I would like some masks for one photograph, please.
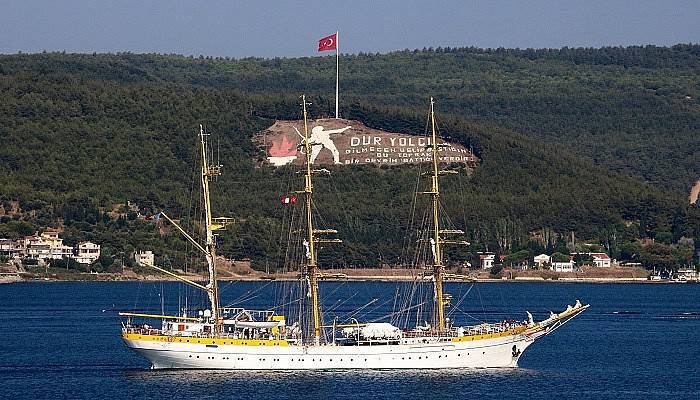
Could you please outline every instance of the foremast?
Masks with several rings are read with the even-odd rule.
[[[438,136],[436,126],[434,110],[434,101],[431,96],[430,104],[431,145],[432,157],[431,190],[423,193],[431,195],[432,203],[433,230],[432,234],[431,243],[433,254],[434,308],[434,317],[435,327],[438,332],[444,332],[447,327],[445,313],[445,308],[449,303],[450,295],[444,293],[443,285],[446,275],[443,260],[443,244],[463,244],[468,245],[468,242],[460,240],[448,240],[444,238],[445,235],[454,234],[463,234],[464,232],[460,230],[448,229],[444,230],[440,228],[440,201],[439,176],[444,174],[457,173],[453,170],[439,170],[439,161],[438,150],[444,144],[438,144]],[[467,277],[453,274],[449,274],[450,277],[458,279],[470,279]]]
[[[200,123],[201,171],[201,179],[204,201],[204,210],[206,222],[206,230],[205,257],[207,262],[209,279],[207,286],[206,284],[208,298],[210,302],[212,315],[214,319],[214,329],[215,333],[220,333],[221,321],[219,309],[219,297],[217,280],[216,259],[216,240],[214,231],[221,228],[220,224],[214,225],[212,216],[209,184],[210,178],[221,174],[221,165],[209,165],[207,157],[207,150],[204,130]]]
[[[151,264],[149,267],[199,289],[206,292],[210,303],[211,321],[213,325],[213,334],[217,336],[221,331],[222,322],[219,301],[219,294],[217,281],[216,258],[216,236],[215,231],[223,229],[232,222],[231,218],[224,217],[212,218],[209,184],[212,177],[221,175],[221,165],[210,165],[207,156],[207,144],[203,127],[200,123],[201,171],[201,182],[204,201],[206,240],[203,246],[177,223],[164,212],[157,214],[169,222],[200,252],[204,255],[207,263],[208,281],[205,286],[170,271]],[[148,314],[126,313],[119,313],[125,316],[145,316],[167,318],[173,318],[170,316],[156,316]],[[174,319],[181,319],[179,316]]]

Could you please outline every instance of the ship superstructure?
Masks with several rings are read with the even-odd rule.
[[[137,313],[119,313],[127,319],[123,324],[122,337],[126,345],[149,360],[153,368],[289,370],[336,369],[424,369],[459,368],[515,367],[524,350],[537,339],[552,332],[589,307],[578,301],[561,312],[536,323],[528,312],[527,320],[486,323],[470,326],[455,326],[444,313],[451,296],[444,292],[444,279],[468,280],[466,276],[446,273],[443,261],[443,246],[449,244],[464,245],[466,241],[452,238],[464,232],[454,229],[443,229],[440,225],[440,196],[439,177],[452,171],[440,171],[439,158],[440,145],[435,123],[434,102],[430,102],[431,149],[432,155],[430,191],[423,192],[431,197],[432,228],[429,240],[432,255],[430,276],[433,288],[432,323],[402,329],[387,322],[360,322],[324,324],[318,282],[323,276],[319,270],[317,255],[319,244],[341,241],[327,236],[337,234],[333,229],[316,229],[312,212],[314,170],[311,159],[314,144],[308,133],[306,97],[302,95],[302,109],[304,120],[304,133],[301,144],[306,157],[303,188],[297,192],[304,197],[304,259],[300,271],[300,280],[307,289],[308,315],[292,324],[288,324],[287,315],[278,315],[274,310],[251,310],[239,307],[221,307],[217,282],[216,251],[216,233],[232,221],[228,218],[213,218],[209,189],[210,178],[221,173],[221,166],[208,164],[206,135],[200,126],[201,168],[201,184],[204,201],[205,243],[201,244],[166,214],[162,214],[205,257],[209,280],[203,285],[158,267],[154,268],[206,293],[210,307],[193,315],[168,315]],[[160,327],[133,323],[142,318],[160,319]]]

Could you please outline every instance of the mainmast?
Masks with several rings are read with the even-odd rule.
[[[208,267],[209,281],[206,286],[208,295],[211,305],[211,310],[214,321],[215,334],[219,332],[221,323],[219,309],[219,299],[216,268],[215,262],[216,258],[216,243],[214,231],[220,229],[221,225],[214,225],[211,210],[211,204],[209,190],[209,182],[210,178],[221,174],[221,165],[209,165],[207,158],[207,151],[204,130],[200,123],[201,161],[201,179],[204,201],[204,209],[206,221],[206,234],[205,255]]]
[[[434,298],[434,319],[436,327],[439,332],[445,331],[446,327],[445,308],[449,303],[450,295],[444,293],[443,286],[445,277],[457,279],[469,279],[469,277],[453,274],[446,274],[443,262],[443,244],[457,244],[468,245],[468,242],[461,240],[449,240],[444,238],[445,235],[454,234],[463,234],[464,232],[460,230],[440,228],[439,211],[440,194],[439,189],[439,176],[445,174],[456,173],[456,171],[439,169],[438,148],[446,145],[438,143],[438,138],[435,119],[434,108],[434,101],[432,97],[430,99],[430,112],[432,159],[431,190],[423,193],[431,195],[432,200],[433,222],[433,234],[431,240],[431,244],[433,248],[433,262]]]
[[[304,127],[304,141],[306,161],[305,186],[303,192],[305,196],[306,217],[308,250],[307,265],[307,274],[311,299],[313,326],[314,344],[320,344],[321,318],[318,289],[318,282],[317,259],[315,249],[315,241],[312,214],[312,202],[313,190],[311,161],[312,145],[308,133],[307,111],[306,107],[307,103],[304,95],[302,95],[302,100]]]
[[[303,144],[305,151],[306,160],[305,182],[304,189],[298,193],[304,194],[305,198],[305,207],[307,231],[307,236],[305,240],[307,248],[307,256],[306,275],[309,285],[309,293],[311,301],[311,306],[313,325],[314,344],[320,344],[322,324],[322,319],[319,296],[318,282],[321,275],[318,270],[316,243],[335,243],[342,242],[338,239],[317,238],[316,234],[334,234],[338,231],[331,229],[314,229],[312,214],[312,205],[313,189],[312,176],[314,172],[311,160],[312,146],[321,144],[311,142],[308,132],[308,116],[306,106],[311,103],[306,102],[305,95],[302,95],[302,101],[304,125],[304,140]]]

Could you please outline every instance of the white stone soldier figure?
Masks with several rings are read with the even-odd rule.
[[[341,164],[339,157],[339,152],[334,143],[330,137],[330,134],[338,133],[342,133],[351,128],[351,126],[347,126],[343,128],[331,130],[325,130],[324,127],[319,125],[314,127],[310,137],[312,147],[313,146],[311,154],[311,163],[314,163],[322,148],[325,148],[331,151],[333,158],[335,164]]]

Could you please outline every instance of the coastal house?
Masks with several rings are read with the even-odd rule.
[[[100,245],[88,241],[86,242],[82,242],[78,244],[77,249],[76,257],[75,258],[78,263],[85,264],[90,264],[97,260],[100,256]]]
[[[73,252],[74,250],[72,246],[63,245],[62,240],[61,240],[59,245],[51,246],[49,252],[49,259],[54,259],[73,258]]]
[[[35,260],[44,259],[48,259],[50,256],[50,252],[51,248],[50,244],[45,242],[41,236],[37,235],[29,236],[23,238],[22,242],[23,252],[23,256],[29,259],[37,259]]]
[[[589,253],[593,260],[594,265],[597,267],[603,268],[607,268],[611,267],[611,260],[609,256],[605,253]]]
[[[148,250],[146,251],[139,251],[135,253],[134,257],[137,264],[137,265],[142,266],[154,266],[154,255],[152,251]]]
[[[575,264],[573,260],[569,260],[571,261],[563,262],[552,262],[551,265],[552,270],[556,272],[573,272],[574,270],[574,266]]]
[[[31,259],[43,260],[73,258],[74,248],[63,244],[63,239],[59,238],[59,230],[49,229],[40,234],[26,237],[23,240],[22,252],[25,257]]]
[[[5,238],[0,240],[0,255],[5,256],[9,258],[13,258],[18,256],[22,254],[22,248],[21,244],[16,241],[9,239]]]
[[[56,247],[63,246],[63,240],[59,236],[59,231],[55,229],[47,229],[39,235],[44,244],[48,244],[51,248]]]
[[[479,254],[481,266],[482,269],[489,269],[493,267],[493,264],[495,259],[495,255],[492,253]]]
[[[534,264],[541,268],[551,263],[551,256],[545,254],[541,254],[539,255],[534,257]]]

